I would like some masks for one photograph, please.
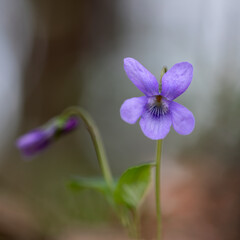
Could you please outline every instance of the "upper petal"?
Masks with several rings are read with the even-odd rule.
[[[165,114],[158,117],[154,117],[150,112],[146,110],[143,114],[141,118],[139,123],[141,128],[143,132],[147,137],[151,139],[156,140],[162,139],[166,137],[170,130],[172,122],[170,113]]]
[[[190,111],[185,107],[178,103],[174,102],[172,102],[170,106],[170,111],[171,111],[173,127],[174,127],[175,131],[182,135],[186,135],[190,134],[193,130],[195,126],[195,119],[191,111]]]
[[[193,68],[191,64],[187,62],[183,62],[175,64],[170,70],[169,70],[163,75],[162,82],[162,88],[161,95],[165,97],[170,100],[172,100],[176,98],[186,91],[192,80],[193,74]]]
[[[159,93],[159,85],[157,80],[154,75],[150,72],[142,65],[136,60],[132,58],[125,58],[124,61],[124,68],[126,73],[128,77],[135,85],[135,86],[147,96],[151,96],[158,95]]]
[[[143,97],[136,97],[129,99],[125,100],[120,109],[120,114],[122,119],[128,123],[130,124],[134,124],[142,114],[146,103],[147,103],[147,97],[145,96],[141,96]]]

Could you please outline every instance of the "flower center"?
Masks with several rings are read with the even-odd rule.
[[[160,116],[162,116],[168,113],[169,109],[169,102],[160,95],[159,95],[149,98],[148,102],[148,106],[147,107],[148,111],[152,116],[152,117],[156,118],[160,118]]]
[[[156,97],[156,101],[160,103],[162,99],[162,96],[161,95],[157,95]]]

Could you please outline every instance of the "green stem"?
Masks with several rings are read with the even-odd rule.
[[[162,144],[162,140],[158,140],[157,142],[156,155],[156,166],[155,181],[155,185],[156,203],[157,221],[157,240],[160,240],[161,238],[161,209],[160,192],[160,174],[161,160]]]
[[[90,115],[83,109],[79,107],[71,107],[67,109],[62,113],[62,117],[76,116],[80,117],[86,126],[91,137],[93,142],[97,157],[99,164],[103,174],[105,180],[108,185],[108,186],[111,190],[113,186],[113,180],[112,175],[110,170],[105,152],[103,145],[102,140],[97,127]]]
[[[122,225],[128,230],[128,233],[129,237],[135,239],[139,239],[138,232],[138,228],[136,220],[137,215],[136,214],[136,210],[130,211],[129,210],[129,209],[123,207],[119,207],[117,212],[121,220]]]
[[[136,235],[136,239],[140,239],[140,234],[141,236],[140,229],[140,218],[138,214],[138,210],[137,209],[133,212],[134,224],[135,222]]]

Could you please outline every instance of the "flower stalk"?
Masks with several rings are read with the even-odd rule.
[[[97,157],[99,164],[103,174],[105,180],[110,190],[111,189],[113,188],[113,180],[109,165],[107,159],[105,151],[102,140],[97,127],[95,123],[89,114],[83,109],[79,107],[71,107],[67,109],[62,113],[63,118],[64,117],[75,116],[80,117],[86,126],[91,137],[93,142]]]
[[[155,183],[156,205],[157,223],[157,240],[160,240],[161,238],[161,205],[160,182],[161,184],[160,178],[161,160],[162,144],[162,140],[158,140],[157,142],[156,153],[156,159],[155,176]]]

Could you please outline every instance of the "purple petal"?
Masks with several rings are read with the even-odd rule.
[[[151,96],[158,95],[159,93],[159,85],[157,80],[154,75],[150,72],[142,65],[136,60],[132,58],[125,58],[124,61],[124,68],[126,73],[128,77],[135,85],[135,86],[147,96]]]
[[[77,117],[70,117],[66,122],[63,127],[64,128],[60,130],[63,130],[61,131],[65,133],[73,131],[78,125],[79,123],[79,121]]]
[[[146,110],[143,114],[139,123],[143,132],[147,137],[151,139],[156,140],[162,139],[166,137],[170,130],[172,122],[170,113],[162,115],[159,117],[154,117],[150,112]]]
[[[125,121],[130,124],[134,124],[139,118],[142,114],[146,103],[147,103],[147,97],[143,96],[141,97],[137,97],[125,100],[121,107],[120,112],[121,118]]]
[[[163,75],[162,82],[162,90],[161,95],[165,97],[169,100],[172,100],[176,98],[186,91],[186,90],[189,86],[192,80],[193,74],[193,68],[191,64],[187,62],[176,63],[169,71]]]
[[[51,131],[48,131],[40,129],[36,129],[20,137],[17,141],[17,146],[24,156],[32,156],[39,152],[43,150],[49,145],[53,135]]]
[[[173,126],[176,132],[177,132],[182,135],[186,135],[190,134],[193,130],[195,125],[195,120],[193,115],[191,111],[190,111],[185,107],[178,103],[174,102],[172,102],[170,106],[170,109],[172,117]]]

